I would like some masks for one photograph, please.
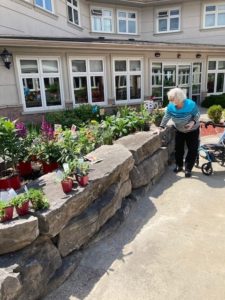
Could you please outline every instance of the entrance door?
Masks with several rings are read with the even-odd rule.
[[[167,98],[167,92],[171,89],[175,87],[179,87],[185,90],[188,98],[192,98],[194,100],[198,103],[200,102],[201,78],[202,63],[185,63],[181,64],[175,63],[167,63],[169,62],[164,63],[154,62],[152,65],[152,94],[157,100],[166,102]]]

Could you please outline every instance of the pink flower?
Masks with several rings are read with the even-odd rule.
[[[17,130],[17,135],[18,137],[22,137],[22,138],[26,137],[27,133],[27,130],[25,124],[22,122],[17,122],[15,126]]]

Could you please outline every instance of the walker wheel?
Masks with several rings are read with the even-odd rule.
[[[202,165],[201,169],[203,174],[208,176],[212,174],[213,170],[210,162],[208,163],[206,163]]]

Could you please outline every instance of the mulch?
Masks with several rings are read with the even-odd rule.
[[[216,135],[224,132],[225,129],[224,128],[216,127],[215,128],[211,125],[207,126],[207,128],[205,128],[204,124],[201,124],[200,127],[200,136],[203,137],[203,136]]]

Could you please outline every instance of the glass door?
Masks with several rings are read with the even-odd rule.
[[[152,81],[151,79],[152,86],[152,95],[156,100],[161,101],[167,102],[167,92],[171,89],[175,87],[179,87],[185,90],[187,97],[191,98],[198,103],[200,103],[201,80],[202,64],[201,62],[195,63],[186,63],[180,64],[174,63],[152,62]]]

